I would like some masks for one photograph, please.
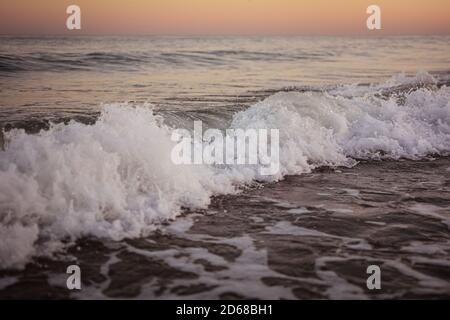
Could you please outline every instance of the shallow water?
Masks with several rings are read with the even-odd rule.
[[[0,298],[187,298],[198,299],[221,298],[301,299],[322,298],[380,299],[385,298],[450,298],[450,209],[450,159],[442,158],[437,160],[363,162],[352,169],[344,168],[318,170],[301,176],[291,176],[281,182],[247,190],[236,196],[217,197],[206,211],[187,214],[146,238],[117,242],[82,239],[64,255],[65,261],[38,260],[23,271],[2,272]],[[70,294],[65,287],[65,268],[74,262],[82,268],[83,290]],[[369,291],[366,286],[366,267],[373,264],[381,266],[381,290]]]

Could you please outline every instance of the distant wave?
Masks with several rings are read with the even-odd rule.
[[[125,54],[127,55],[95,52],[85,54],[63,53],[59,54],[47,53],[38,53],[19,55],[0,55],[0,71],[8,72],[29,71],[59,71],[64,70],[68,71],[73,70],[89,70],[110,65],[119,67],[127,66],[134,67],[138,64],[146,61],[146,57],[137,55]]]
[[[175,143],[170,140],[171,128],[162,124],[164,119],[154,115],[149,107],[114,104],[105,107],[96,123],[91,126],[76,122],[55,125],[48,129],[32,136],[19,129],[6,133],[7,149],[0,152],[0,268],[20,268],[34,256],[47,255],[63,247],[63,243],[85,236],[104,237],[117,240],[142,236],[156,228],[159,222],[174,218],[185,208],[198,209],[208,206],[211,196],[236,192],[242,186],[256,180],[277,181],[288,175],[301,174],[322,166],[354,166],[358,159],[421,159],[431,155],[450,155],[450,87],[436,85],[436,81],[428,74],[422,73],[413,78],[395,77],[384,84],[367,86],[341,86],[329,92],[280,92],[234,115],[230,127],[235,128],[278,128],[280,132],[280,172],[277,176],[267,177],[259,176],[258,166],[241,166],[217,167],[205,165],[189,166],[176,166],[170,160],[170,152]]]
[[[46,71],[55,72],[62,71],[85,70],[83,71],[95,70],[105,71],[112,70],[116,71],[125,70],[135,70],[148,65],[157,66],[171,66],[176,65],[189,67],[192,66],[209,66],[232,65],[232,62],[245,61],[296,61],[308,59],[319,59],[329,57],[332,53],[316,53],[312,52],[295,54],[285,54],[269,52],[262,52],[239,50],[213,50],[209,51],[194,51],[160,52],[114,53],[102,52],[76,53],[64,52],[66,53],[43,53],[38,52],[23,54],[0,54],[0,73],[10,73],[28,71]]]

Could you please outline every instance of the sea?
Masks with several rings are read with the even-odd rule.
[[[0,299],[12,299],[385,299],[450,298],[450,36],[367,36],[211,37],[137,36],[0,36]],[[192,130],[194,121],[202,121],[205,128],[279,129],[279,173],[262,177],[259,165],[174,164],[170,156],[175,144],[170,135],[176,129]],[[68,290],[69,265],[77,265],[81,271],[81,290]],[[379,267],[381,288],[371,288],[368,284],[370,266]]]

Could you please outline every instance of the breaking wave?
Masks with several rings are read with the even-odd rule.
[[[358,159],[420,159],[433,155],[448,155],[450,151],[450,87],[437,85],[433,78],[420,75],[415,80],[396,78],[385,85],[360,87],[342,86],[331,91],[315,92],[280,92],[234,115],[230,124],[230,128],[279,128],[280,138],[280,172],[275,176],[265,177],[259,176],[257,166],[174,165],[169,157],[175,143],[170,138],[173,128],[164,124],[164,119],[154,114],[149,106],[135,106],[127,104],[106,105],[95,125],[87,125],[73,121],[68,124],[58,124],[35,135],[28,134],[21,130],[13,130],[5,134],[6,148],[0,152],[0,268],[21,268],[34,256],[51,254],[72,241],[84,236],[104,237],[116,240],[143,236],[155,229],[160,222],[175,218],[184,208],[195,209],[207,207],[212,196],[237,192],[244,185],[256,180],[277,181],[288,175],[301,174],[322,166],[354,166]],[[389,89],[407,83],[408,87],[398,91]]]

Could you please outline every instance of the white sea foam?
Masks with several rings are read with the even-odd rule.
[[[180,212],[181,207],[206,207],[212,194],[234,192],[231,180],[207,167],[197,166],[176,166],[170,160],[170,151],[174,144],[170,139],[169,131],[148,109],[117,105],[113,105],[104,110],[98,122],[91,126],[73,122],[67,125],[57,125],[36,135],[29,135],[21,131],[14,131],[8,134],[8,148],[0,155],[0,267],[20,267],[32,255],[41,249],[35,244],[38,239],[48,247],[49,243],[66,238],[74,240],[84,235],[91,235],[116,239],[139,236],[153,228],[155,222],[173,218]]]
[[[170,153],[175,143],[170,140],[171,129],[162,124],[162,119],[154,115],[148,106],[112,105],[105,107],[99,120],[92,126],[74,122],[53,126],[50,130],[31,135],[16,130],[6,134],[6,151],[0,151],[0,268],[21,267],[33,256],[52,252],[63,239],[75,240],[82,236],[95,236],[116,239],[141,236],[154,229],[158,222],[176,217],[183,207],[202,208],[208,206],[211,195],[235,192],[235,188],[256,179],[276,181],[287,175],[308,172],[319,166],[355,165],[355,158],[405,158],[416,159],[432,154],[447,155],[450,151],[450,88],[420,89],[407,93],[400,100],[396,96],[384,97],[376,94],[370,86],[365,94],[352,95],[321,92],[288,92],[278,93],[233,116],[231,128],[275,128],[280,130],[280,172],[275,176],[260,176],[256,166],[238,166],[218,167],[203,165],[175,165],[170,160]]]

